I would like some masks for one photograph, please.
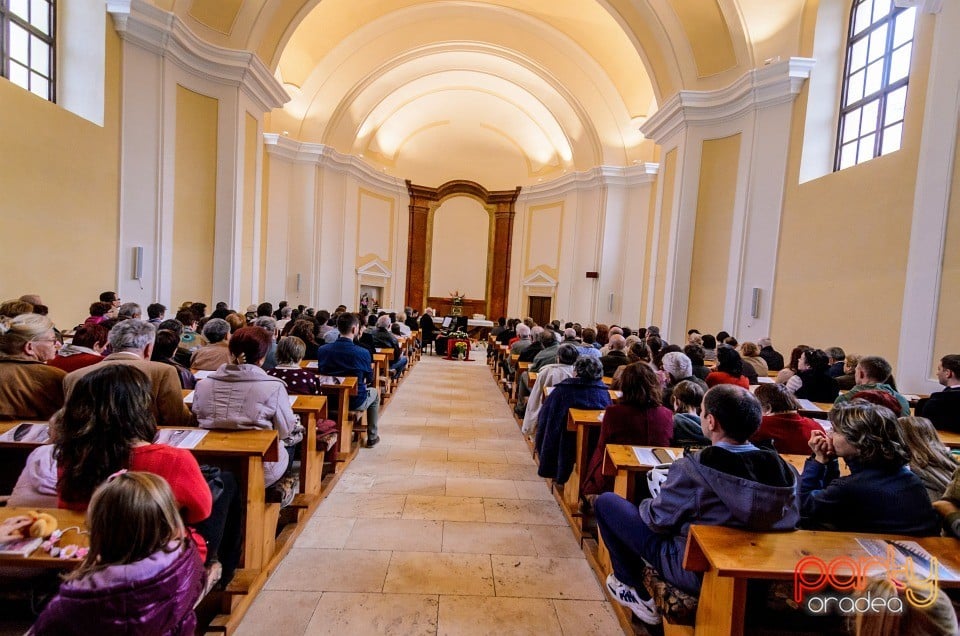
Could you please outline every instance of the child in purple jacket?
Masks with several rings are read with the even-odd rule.
[[[124,471],[111,477],[95,491],[89,506],[87,523],[90,533],[90,549],[82,563],[67,579],[32,627],[30,634],[95,634],[106,636],[125,634],[192,635],[196,629],[196,617],[193,609],[203,589],[204,569],[195,545],[191,542],[180,517],[170,488],[163,478],[151,473]]]

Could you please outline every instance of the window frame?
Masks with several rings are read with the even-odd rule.
[[[882,19],[871,23],[860,34],[855,34],[857,10],[861,5],[869,3],[871,7],[884,0],[853,0],[847,32],[844,67],[842,76],[834,160],[834,172],[846,169],[841,166],[846,116],[862,108],[873,101],[877,101],[877,114],[873,129],[865,134],[857,134],[854,138],[857,143],[857,155],[859,155],[861,141],[870,134],[874,134],[873,147],[870,158],[856,161],[845,168],[852,167],[882,156],[884,134],[885,128],[901,123],[901,149],[902,147],[902,126],[906,118],[885,125],[888,96],[898,90],[908,86],[910,78],[910,69],[905,76],[892,83],[889,82],[894,50],[894,42],[897,18],[906,11],[917,10],[912,7],[899,7],[891,0],[887,0],[891,6],[889,13]],[[846,104],[852,74],[850,70],[854,48],[860,42],[866,40],[868,49],[866,62],[862,68],[865,81],[867,70],[870,66],[869,53],[869,39],[871,34],[883,26],[887,27],[886,38],[883,54],[873,62],[882,60],[882,73],[880,87],[877,91],[864,95],[854,103]],[[906,46],[910,47],[910,63],[912,67],[915,40],[916,20],[914,26],[914,33],[908,41],[899,45],[896,50]]]
[[[29,36],[33,36],[38,38],[48,45],[49,54],[48,65],[49,75],[44,75],[37,72],[33,65],[33,54],[28,45],[27,56],[28,87],[20,87],[52,103],[56,103],[57,89],[57,50],[56,46],[57,34],[57,0],[44,0],[48,6],[48,23],[50,27],[49,35],[44,33],[20,16],[12,12],[9,7],[10,0],[0,0],[0,77],[10,80],[10,66],[12,62],[9,51],[8,24],[12,22],[22,29],[26,30]],[[39,95],[30,89],[30,76],[33,72],[48,80],[48,93],[46,97]]]

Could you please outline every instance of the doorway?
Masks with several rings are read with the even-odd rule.
[[[552,297],[548,296],[529,296],[529,310],[528,315],[539,325],[543,326],[549,324],[551,313],[551,305]]]

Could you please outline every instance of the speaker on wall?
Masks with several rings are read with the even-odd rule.
[[[296,290],[298,293],[301,289],[301,274],[297,272],[296,277]]]
[[[144,254],[143,247],[133,247],[133,255],[132,278],[135,280],[141,280],[143,277],[143,256]]]
[[[760,312],[760,295],[761,289],[756,287],[752,290],[751,313],[752,318],[759,318]]]

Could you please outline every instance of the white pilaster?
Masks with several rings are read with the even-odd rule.
[[[775,270],[786,165],[792,104],[815,61],[804,58],[792,58],[786,61],[750,71],[726,88],[713,91],[681,91],[666,102],[642,127],[642,132],[662,146],[662,156],[675,147],[678,151],[673,202],[657,201],[655,236],[659,235],[664,204],[672,210],[668,245],[654,243],[648,287],[648,315],[652,309],[653,292],[657,279],[664,278],[663,310],[659,316],[649,316],[653,323],[661,323],[669,342],[685,342],[703,141],[742,133],[729,256],[727,263],[716,265],[728,269],[723,327],[742,338],[758,338],[769,332]],[[753,288],[760,289],[760,309],[756,318],[750,315]],[[665,271],[657,271],[658,250],[668,249]]]

